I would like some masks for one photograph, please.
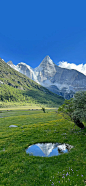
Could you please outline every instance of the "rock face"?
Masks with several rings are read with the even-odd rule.
[[[11,62],[9,63],[8,61],[8,65],[9,65],[16,70],[22,73],[43,86],[47,88],[51,91],[57,94],[62,96],[67,99],[71,99],[69,98],[73,97],[74,93],[81,90],[86,90],[86,77],[85,75],[81,73],[76,70],[73,70],[62,68],[58,66],[51,60],[49,56],[46,56],[40,64],[39,66],[34,69],[33,69],[28,65],[24,63],[20,63],[16,66]]]
[[[8,126],[11,127],[17,127],[19,126],[13,125]]]

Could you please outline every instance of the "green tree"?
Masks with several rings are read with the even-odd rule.
[[[45,114],[45,108],[42,107],[42,110]]]
[[[74,96],[75,97],[69,100],[65,100],[64,104],[63,105],[59,107],[58,111],[61,112],[66,113],[75,124],[82,129],[84,128],[84,126],[83,122],[86,121],[86,91],[79,91],[81,92],[77,92]]]

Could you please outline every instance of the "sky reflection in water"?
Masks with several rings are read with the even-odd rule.
[[[30,146],[26,149],[26,153],[30,155],[37,156],[46,157],[57,156],[63,153],[68,153],[68,149],[66,148],[66,144],[60,144],[60,145],[57,143],[38,143]]]

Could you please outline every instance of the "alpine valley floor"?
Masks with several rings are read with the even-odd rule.
[[[64,117],[56,112],[58,110],[46,109],[44,114],[42,110],[11,110],[10,108],[9,112],[5,110],[0,111],[0,126],[0,185],[3,186],[15,186],[13,185],[20,186],[48,186],[52,185],[57,186],[64,186],[64,185],[68,186],[72,185],[73,186],[77,185],[78,186],[86,186],[86,145],[85,147],[86,141],[86,129],[80,130],[76,125],[74,129],[74,123],[63,118]],[[30,156],[26,154],[25,149],[29,146],[36,143],[40,143],[42,142],[63,143],[67,143],[74,146],[69,153],[66,153],[58,156],[48,157],[40,157]],[[11,125],[15,125],[18,127],[12,128],[8,127]],[[86,127],[86,122],[85,125]]]

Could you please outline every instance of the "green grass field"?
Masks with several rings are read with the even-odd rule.
[[[30,109],[14,110],[10,109],[9,111],[5,110],[0,110],[0,168],[0,186],[52,186],[50,185],[59,186],[86,186],[86,129],[82,130],[77,127],[77,125],[74,129],[74,123],[63,118],[62,115],[58,114],[56,110],[46,109],[46,114],[41,110],[28,110]],[[48,142],[67,143],[75,147],[68,153],[63,154],[58,156],[48,157],[38,157],[30,156],[26,154],[25,150],[28,146],[40,142]],[[9,128],[10,125],[16,125],[19,127],[13,128]],[[86,122],[85,125],[86,127]]]
[[[41,109],[43,107],[47,108],[45,109],[50,109],[53,107],[50,108],[50,105],[36,104],[35,104],[31,103],[33,104],[23,103],[24,104],[20,103],[20,106],[18,102],[13,102],[15,103],[8,102],[10,103],[5,104],[7,103],[3,103],[3,107],[0,108],[0,111],[2,111],[2,109],[5,110],[27,110],[31,109],[29,110],[34,109]],[[56,109],[54,106],[53,109]],[[1,103],[1,102],[0,101],[0,103]]]

